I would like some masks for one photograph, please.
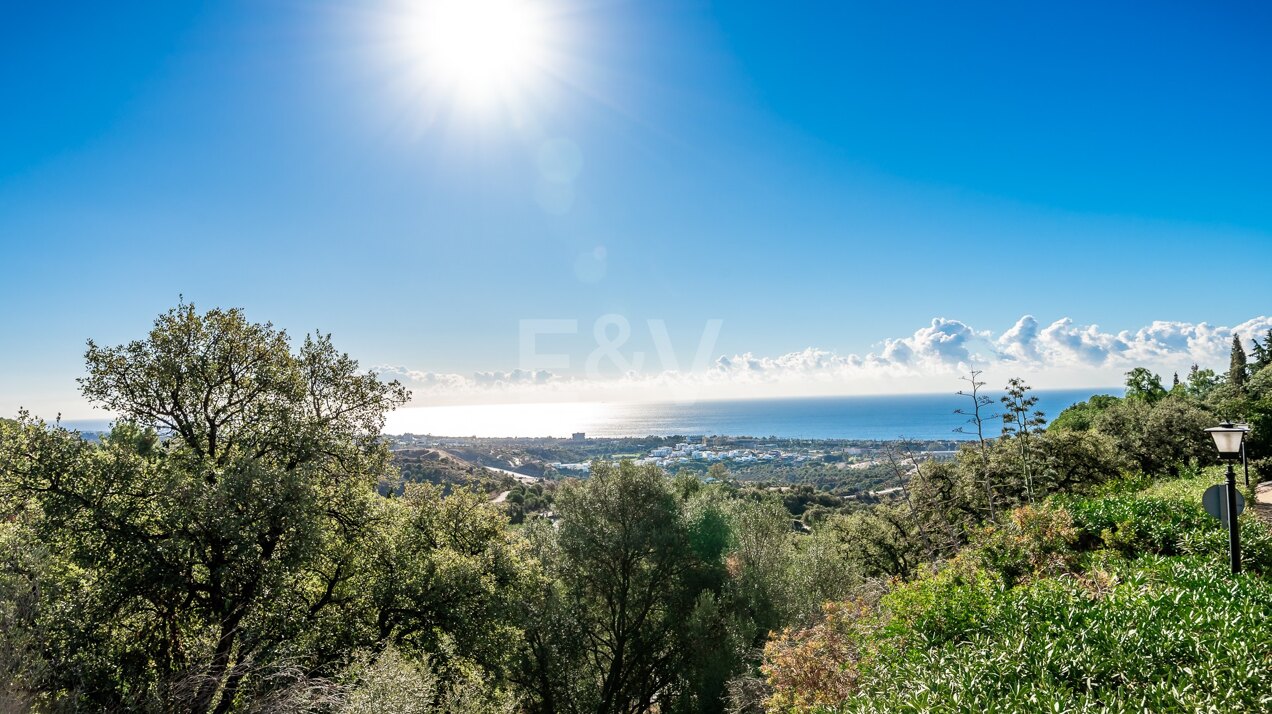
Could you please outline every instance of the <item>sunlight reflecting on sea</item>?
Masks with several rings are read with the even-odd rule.
[[[411,407],[401,409],[391,414],[386,423],[385,432],[394,434],[407,433],[452,436],[502,437],[569,437],[573,432],[590,431],[599,436],[601,431],[611,432],[619,420],[614,405],[599,403],[543,403],[538,404],[459,405],[455,406]]]
[[[429,434],[439,436],[518,437],[568,437],[576,431],[595,437],[631,437],[685,435],[715,435],[825,439],[947,439],[968,438],[953,431],[966,423],[954,410],[965,406],[965,399],[951,394],[937,394],[705,401],[689,403],[559,403],[408,407],[390,414],[385,433]],[[1091,396],[1093,389],[1038,391],[1039,407],[1051,418],[1068,406]],[[992,437],[1002,425],[996,420],[988,425]]]

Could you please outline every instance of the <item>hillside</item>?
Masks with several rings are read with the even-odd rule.
[[[448,488],[459,487],[470,487],[487,494],[496,494],[506,491],[516,485],[516,479],[509,475],[460,458],[449,452],[432,449],[408,449],[393,451],[393,461],[401,475],[397,483],[382,480],[380,492],[396,491],[401,492],[405,485],[411,483],[430,483]]]
[[[984,531],[945,566],[932,568],[909,583],[894,583],[883,596],[827,605],[824,620],[811,628],[786,631],[767,646],[764,672],[773,688],[771,710],[797,712],[1000,711],[1267,711],[1272,705],[1272,537],[1267,523],[1247,513],[1240,518],[1246,573],[1235,577],[1227,571],[1227,532],[1199,507],[1202,490],[1221,479],[1213,470],[1204,475],[1153,484],[1120,485],[1094,497],[1054,496],[1038,506],[1016,509],[1009,524]]]
[[[1132,370],[1124,397],[1095,396],[1046,421],[1028,384],[1010,378],[992,418],[973,371],[968,402],[979,438],[941,459],[880,448],[896,481],[866,500],[820,490],[812,483],[748,482],[730,473],[741,445],[714,440],[668,462],[681,447],[594,461],[584,476],[559,479],[502,471],[526,465],[509,442],[490,443],[469,457],[462,444],[400,444],[383,439],[384,416],[409,398],[401,385],[366,373],[322,337],[291,350],[283,334],[234,310],[199,312],[184,304],[160,316],[145,341],[89,349],[83,390],[101,403],[128,408],[110,432],[97,441],[25,414],[0,424],[0,710],[255,712],[483,712],[487,714],[725,714],[905,711],[1268,711],[1272,705],[1272,532],[1252,511],[1242,517],[1247,573],[1227,573],[1225,532],[1197,504],[1203,488],[1217,480],[1218,452],[1206,428],[1237,414],[1256,478],[1272,471],[1272,335],[1251,367],[1236,345],[1227,377],[1197,369],[1167,390],[1156,373]],[[756,444],[748,449],[806,465],[818,451],[822,469],[879,460],[869,453]],[[705,474],[664,467],[716,455]]]

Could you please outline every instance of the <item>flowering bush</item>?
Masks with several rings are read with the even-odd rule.
[[[864,602],[824,603],[822,621],[808,628],[796,630],[788,628],[768,642],[765,648],[765,663],[762,670],[774,692],[768,703],[770,710],[802,712],[835,704],[851,696],[856,690],[862,646],[875,626],[875,616]]]
[[[1003,526],[986,528],[977,540],[977,552],[982,565],[1002,578],[1004,583],[1009,586],[1029,577],[1049,576],[1071,571],[1076,563],[1076,554],[1073,548],[1078,538],[1071,515],[1062,508],[1047,504],[1038,507],[1024,506],[1014,511],[1009,522]]]

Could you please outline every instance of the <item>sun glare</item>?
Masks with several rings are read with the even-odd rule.
[[[426,0],[417,16],[414,34],[420,63],[430,85],[441,88],[466,103],[482,105],[497,101],[509,101],[526,89],[545,69],[548,39],[545,19],[539,6],[532,0]]]

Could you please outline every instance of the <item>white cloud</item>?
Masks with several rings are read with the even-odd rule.
[[[906,337],[885,339],[876,353],[843,354],[813,347],[772,357],[748,353],[718,356],[706,369],[696,372],[665,371],[629,372],[619,377],[556,374],[545,370],[472,373],[468,375],[419,371],[401,367],[379,367],[382,376],[403,380],[421,403],[465,403],[511,401],[551,401],[620,399],[685,399],[793,395],[937,391],[950,389],[954,377],[972,368],[984,370],[990,380],[1022,375],[1043,388],[1121,385],[1125,371],[1139,365],[1163,372],[1184,371],[1193,363],[1225,370],[1233,332],[1240,334],[1249,348],[1250,339],[1272,330],[1272,317],[1260,316],[1232,327],[1160,320],[1133,331],[1107,332],[1094,324],[1082,325],[1065,316],[1044,326],[1033,315],[1025,315],[996,337],[990,330],[977,330],[960,320],[937,318]]]
[[[1039,322],[1031,315],[1024,315],[1012,327],[996,340],[995,344],[1001,356],[1005,359],[1033,363],[1042,362],[1042,356],[1038,348]]]

